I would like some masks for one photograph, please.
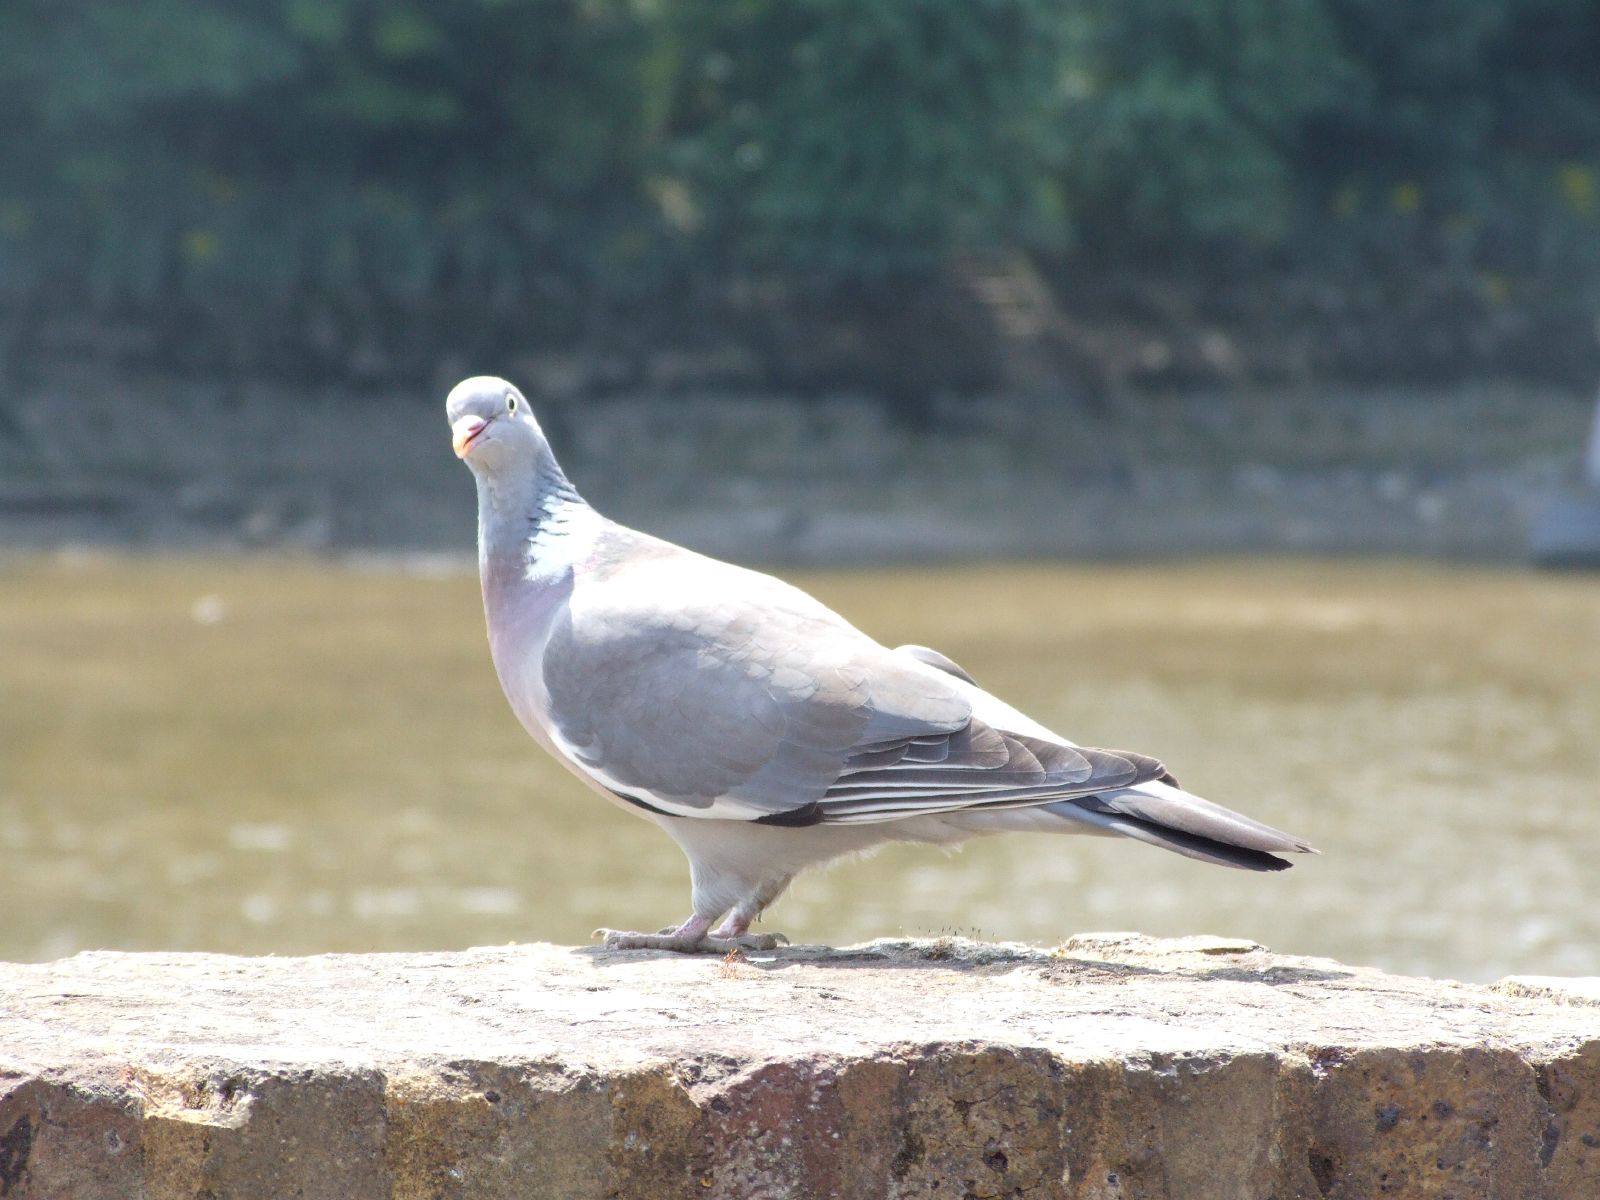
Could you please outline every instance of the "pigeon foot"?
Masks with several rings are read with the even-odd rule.
[[[749,951],[770,951],[790,944],[790,940],[781,933],[772,932],[758,934],[748,933],[731,937],[708,936],[707,945],[714,944],[726,950],[739,949]]]
[[[710,932],[709,939],[731,947],[746,950],[771,950],[780,945],[789,945],[789,939],[781,933],[754,934],[747,932],[759,909],[746,911],[735,909],[720,926]]]
[[[778,933],[747,934],[731,937],[718,937],[702,932],[697,936],[691,931],[687,933],[680,928],[648,933],[598,929],[592,935],[601,940],[604,950],[652,949],[684,953],[708,953],[725,954],[733,950],[768,951],[789,943],[787,937]]]
[[[715,948],[709,944],[711,940],[703,933],[697,937],[681,934],[676,930],[669,930],[656,933],[621,931],[602,928],[594,931],[593,936],[601,940],[603,948],[611,950],[651,949],[672,951],[683,953],[712,952]]]

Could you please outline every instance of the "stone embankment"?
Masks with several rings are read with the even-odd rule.
[[[441,401],[459,375],[494,369],[524,385],[573,481],[606,515],[718,556],[767,563],[830,565],[1036,557],[1115,558],[1255,553],[1415,555],[1522,562],[1531,521],[1575,483],[1593,397],[1504,384],[1429,391],[1292,389],[1127,398],[1102,412],[1066,396],[942,398],[919,420],[902,420],[866,397],[663,393],[557,400],[563,389],[516,363],[473,367],[397,394],[62,368],[25,387],[0,380],[0,545],[16,548],[73,545],[177,550],[256,548],[327,552],[454,553],[470,564],[476,518],[471,478],[450,452]]]
[[[1490,988],[1401,977],[1208,937],[1160,942],[1132,935],[1083,935],[1052,951],[958,941],[881,942],[839,951],[801,946],[735,960],[535,945],[447,953],[244,959],[200,954],[89,953],[51,964],[0,966],[0,1196],[65,1198],[432,1197],[1066,1197],[1170,1200],[1407,1197],[1572,1200],[1600,1196],[1600,980],[1507,980]]]

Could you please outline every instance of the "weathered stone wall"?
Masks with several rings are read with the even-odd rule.
[[[1160,943],[1129,934],[1076,937],[1054,952],[953,941],[875,944],[841,951],[799,947],[733,961],[538,945],[431,954],[242,959],[208,955],[91,953],[47,965],[0,965],[0,1196],[95,1198],[394,1197],[1051,1197],[1188,1200],[1401,1197],[1579,1200],[1600,1196],[1600,980],[1510,980],[1490,988],[1393,976],[1209,938]]]

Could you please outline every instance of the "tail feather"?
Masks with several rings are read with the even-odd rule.
[[[1177,831],[1207,840],[1256,851],[1284,853],[1315,853],[1314,848],[1300,839],[1239,813],[1164,783],[1152,782],[1141,785],[1097,794],[1077,801],[1083,805],[1109,814],[1130,817],[1156,827]]]
[[[1072,819],[1207,863],[1255,871],[1281,871],[1293,866],[1290,862],[1261,850],[1235,845],[1182,830],[1163,826],[1141,818],[1084,807],[1079,802],[1064,802],[1051,808]]]
[[[1303,840],[1162,782],[1154,781],[1131,787],[1058,802],[1047,807],[1049,811],[1100,832],[1119,834],[1195,859],[1214,864],[1259,871],[1281,871],[1293,865],[1276,855],[1284,853],[1316,853],[1315,849]]]
[[[1080,753],[1117,755],[1134,764],[1140,781],[1090,795],[1054,800],[1021,789],[1007,797],[1006,807],[976,807],[942,816],[944,823],[977,831],[1070,831],[1125,836],[1208,863],[1258,871],[1281,871],[1292,865],[1277,854],[1318,852],[1304,840],[1182,790],[1173,776],[1156,760],[1121,752],[1080,749]],[[1031,750],[1036,742],[1075,745],[977,686],[970,675],[945,656],[925,647],[907,645],[898,650],[942,672],[970,697],[975,715],[991,727],[1028,741]]]

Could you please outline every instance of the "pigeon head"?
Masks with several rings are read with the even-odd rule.
[[[477,474],[498,475],[507,471],[534,470],[549,453],[547,442],[522,393],[506,380],[490,376],[468,377],[449,392],[446,402],[447,418],[450,422],[454,452]]]

